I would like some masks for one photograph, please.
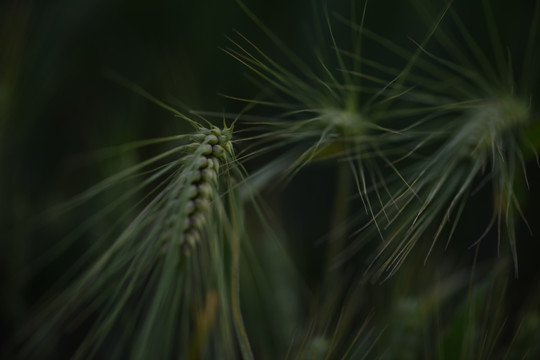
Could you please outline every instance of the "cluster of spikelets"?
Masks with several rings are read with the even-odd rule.
[[[31,358],[47,351],[49,344],[57,333],[73,322],[91,321],[91,328],[87,335],[76,347],[74,358],[100,357],[111,351],[142,359],[151,357],[166,358],[179,354],[192,357],[208,353],[206,347],[219,350],[228,358],[235,358],[234,327],[242,328],[241,322],[234,325],[230,313],[232,302],[227,276],[233,265],[227,259],[235,256],[233,243],[237,234],[237,226],[224,209],[226,201],[234,201],[234,189],[231,189],[230,173],[235,171],[231,128],[220,129],[212,125],[205,127],[189,119],[195,127],[195,133],[142,142],[141,145],[169,143],[181,140],[181,144],[108,178],[81,195],[64,209],[71,209],[111,188],[125,193],[118,200],[125,201],[137,193],[123,187],[125,181],[140,174],[149,175],[135,190],[150,187],[149,194],[153,195],[125,226],[117,231],[113,228],[80,259],[88,266],[81,272],[76,269],[66,274],[69,280],[58,285],[58,294],[43,304],[30,325],[19,334],[22,346],[20,358]],[[108,214],[103,210],[87,224],[91,226]],[[225,191],[218,189],[221,183],[229,186]],[[234,211],[241,212],[237,204]]]
[[[380,262],[377,271],[388,271],[389,276],[394,274],[414,248],[415,244],[423,238],[431,238],[431,246],[427,256],[446,227],[450,222],[450,230],[447,236],[446,247],[454,233],[469,197],[474,191],[478,191],[478,183],[492,181],[493,195],[493,216],[483,235],[477,234],[477,238],[471,237],[471,244],[478,244],[497,221],[501,236],[503,224],[507,230],[506,235],[511,246],[517,272],[517,265],[514,220],[521,211],[518,199],[515,193],[515,177],[524,161],[519,144],[523,130],[529,120],[529,114],[521,104],[512,104],[485,102],[466,110],[452,121],[451,128],[440,146],[424,159],[411,165],[405,170],[413,172],[407,185],[396,191],[392,200],[382,208],[381,213],[391,219],[386,227],[389,231],[376,260]]]
[[[360,37],[371,38],[407,61],[402,70],[388,67],[381,63],[341,49],[334,38],[331,25],[329,31],[339,72],[335,74],[330,70],[331,65],[321,61],[321,75],[317,75],[297,58],[290,59],[298,70],[294,72],[275,62],[261,50],[242,35],[225,51],[247,67],[268,86],[263,90],[269,99],[237,99],[276,109],[276,115],[265,122],[255,121],[253,129],[264,135],[253,135],[263,149],[268,142],[280,143],[286,154],[260,169],[261,173],[272,174],[265,179],[288,179],[314,160],[328,160],[349,165],[355,189],[364,209],[350,214],[342,232],[358,239],[349,242],[337,258],[338,264],[352,257],[371,240],[379,237],[381,244],[369,261],[370,274],[375,278],[393,276],[419,241],[431,242],[430,253],[441,235],[446,232],[449,242],[457,226],[469,196],[488,183],[493,187],[493,217],[485,232],[469,239],[471,246],[479,243],[492,227],[497,223],[499,238],[503,233],[509,242],[517,271],[515,220],[523,213],[515,189],[527,181],[526,174],[519,174],[527,161],[523,153],[526,144],[524,133],[532,121],[535,104],[528,103],[535,80],[522,77],[527,84],[515,84],[512,66],[492,68],[470,34],[457,22],[459,30],[473,53],[473,60],[469,61],[460,46],[448,38],[438,28],[450,9],[448,5],[439,16],[425,40],[413,51],[400,47],[366,30],[362,24],[347,23]],[[442,45],[456,51],[456,60],[436,57],[425,49],[432,37],[439,39]],[[369,69],[391,77],[385,79],[370,75]],[[530,90],[518,94],[516,88]],[[477,60],[481,67],[472,65]],[[532,56],[525,61],[534,62]],[[534,39],[534,22],[531,34]],[[525,63],[524,69],[532,67]]]
[[[185,147],[185,151],[191,154],[186,156],[182,159],[185,164],[191,171],[186,189],[189,200],[186,205],[186,214],[185,223],[182,232],[182,243],[181,248],[184,253],[189,253],[191,250],[204,234],[204,230],[212,209],[214,199],[217,193],[217,189],[220,165],[227,162],[226,154],[233,154],[231,139],[231,129],[224,129],[222,132],[217,126],[211,129],[201,128],[192,138],[193,142]],[[172,215],[169,221],[174,225],[177,221],[176,216]],[[174,231],[173,227],[170,231]]]
[[[257,142],[253,156],[279,148],[278,156],[269,163],[264,163],[251,179],[258,186],[286,182],[317,160],[347,180],[336,180],[344,188],[334,190],[347,195],[333,199],[339,205],[341,219],[324,244],[332,251],[333,270],[345,277],[356,270],[358,282],[387,280],[398,275],[407,260],[427,264],[429,255],[439,261],[453,238],[463,247],[476,247],[477,255],[481,244],[494,253],[505,245],[513,258],[514,272],[518,274],[517,237],[518,225],[528,226],[522,207],[526,202],[519,190],[529,186],[525,169],[536,151],[527,141],[526,132],[538,123],[538,57],[533,45],[537,36],[540,8],[537,4],[530,31],[528,54],[517,75],[509,54],[502,53],[486,56],[449,6],[444,8],[441,15],[432,19],[433,27],[424,41],[414,42],[412,51],[394,44],[366,30],[362,24],[348,24],[359,37],[370,38],[406,61],[401,70],[341,49],[335,38],[330,24],[330,47],[335,50],[335,63],[325,63],[318,52],[314,57],[320,61],[320,74],[313,70],[287,49],[292,68],[279,64],[240,33],[225,51],[248,68],[255,77],[262,94],[252,99],[241,97],[234,98],[260,108],[262,113],[272,112],[273,116],[245,118],[246,123],[252,123],[253,136],[246,138]],[[476,214],[471,215],[481,231],[462,234],[461,219],[471,216],[470,198],[487,188],[492,195],[479,207],[492,218],[487,221]],[[490,358],[498,338],[485,332],[489,350],[469,344],[461,349],[463,358]],[[334,335],[312,339],[312,344],[321,359],[340,352],[331,347]],[[439,28],[446,17],[453,17],[463,43],[457,41]],[[430,43],[438,41],[448,52],[440,58],[428,51]],[[421,341],[409,341],[406,346],[413,346],[410,359],[421,355]],[[320,286],[336,292],[335,278],[329,275]],[[478,329],[463,328],[463,345],[471,340]],[[478,306],[474,301],[465,300],[463,308]],[[491,301],[488,295],[482,295],[483,306]],[[435,251],[444,236],[443,251]],[[422,275],[413,272],[405,282]],[[497,318],[486,309],[485,318]],[[485,276],[499,285],[496,276]],[[301,339],[301,350],[310,341]],[[284,44],[275,39],[277,47],[284,49]],[[368,342],[369,334],[362,334],[361,338]],[[344,164],[349,172],[339,171]]]

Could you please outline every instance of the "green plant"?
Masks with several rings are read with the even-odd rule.
[[[447,223],[453,222],[452,229],[456,226],[467,198],[481,178],[493,182],[493,218],[486,232],[497,222],[500,235],[503,225],[513,254],[517,272],[515,219],[522,211],[515,193],[517,177],[526,179],[526,174],[519,176],[519,167],[525,168],[525,159],[521,149],[527,146],[523,132],[531,121],[533,109],[525,102],[535,85],[534,80],[524,77],[523,94],[515,93],[513,69],[502,65],[504,54],[495,54],[499,66],[498,71],[494,69],[459,19],[451,12],[461,34],[473,54],[473,61],[469,60],[463,50],[438,29],[445,18],[448,6],[436,20],[432,29],[415,52],[410,52],[372,34],[367,34],[408,60],[402,71],[363,58],[361,53],[346,52],[337,45],[330,25],[330,34],[340,72],[343,76],[341,83],[317,54],[324,78],[305,70],[306,66],[294,58],[308,80],[304,81],[274,62],[264,53],[244,38],[250,49],[232,41],[238,50],[227,50],[230,54],[250,68],[276,92],[297,102],[286,102],[252,100],[254,104],[283,108],[289,111],[268,122],[278,130],[266,127],[262,131],[261,137],[275,139],[282,146],[294,143],[296,153],[283,155],[273,163],[259,171],[270,179],[272,173],[290,172],[292,176],[314,158],[334,158],[350,165],[358,193],[369,217],[370,230],[376,229],[383,242],[372,262],[373,273],[376,278],[394,275],[419,240],[439,222],[431,244],[436,243]],[[432,37],[439,37],[445,46],[455,51],[458,63],[438,57],[423,49]],[[368,65],[381,69],[394,78],[385,81],[353,70]],[[363,23],[350,25],[360,38],[365,32]],[[352,243],[342,257],[346,258],[361,245]],[[523,69],[530,69],[534,60],[532,56],[527,59]],[[350,69],[345,65],[344,55],[354,59]],[[377,84],[375,88],[365,86],[363,82],[366,78]],[[534,36],[537,21],[533,20],[531,40]],[[392,168],[392,173],[382,173],[381,167]],[[420,68],[428,74],[416,74],[413,68]],[[477,69],[472,64],[476,59],[483,68]],[[495,43],[496,50],[502,48],[502,44]],[[420,58],[425,53],[429,59]],[[421,159],[408,160],[414,156]]]
[[[368,30],[372,3],[362,3],[359,22],[324,10],[314,41],[319,47],[304,60],[275,35],[239,0],[240,6],[286,58],[282,63],[238,31],[225,51],[249,70],[257,96],[228,96],[246,106],[238,113],[227,115],[193,111],[189,117],[131,84],[130,88],[194,127],[194,133],[138,142],[106,153],[156,153],[95,185],[49,215],[49,220],[86,206],[102,196],[106,199],[69,235],[41,258],[51,268],[65,265],[65,257],[77,258],[50,292],[52,296],[23,327],[14,343],[20,357],[62,356],[63,342],[73,344],[66,356],[78,358],[248,358],[363,359],[469,358],[516,357],[539,353],[534,341],[539,308],[533,303],[519,303],[520,313],[513,311],[511,262],[517,277],[520,223],[526,209],[527,168],[539,141],[526,135],[537,127],[538,76],[536,42],[540,6],[535,6],[522,65],[515,67],[503,50],[489,3],[484,2],[493,57],[464,25],[455,4],[443,4],[433,16],[424,2],[411,1],[419,13],[426,11],[428,30],[404,45]],[[231,124],[218,128],[206,118],[228,116]],[[538,297],[533,286],[519,293]],[[351,38],[352,49],[343,46],[342,38]],[[437,246],[442,236],[449,238],[445,246]],[[510,249],[494,256],[505,243]],[[477,221],[468,220],[478,213],[485,214]],[[197,115],[205,125],[192,120]]]
[[[138,171],[145,171],[149,176],[139,187],[150,186],[150,191],[142,202],[142,209],[114,241],[106,245],[103,253],[98,252],[90,267],[75,277],[72,283],[44,308],[35,321],[45,321],[39,332],[35,333],[23,351],[26,355],[40,354],[53,333],[67,324],[75,327],[91,318],[96,319],[87,336],[77,349],[74,358],[102,356],[104,347],[114,354],[129,354],[133,358],[146,358],[154,356],[166,358],[179,353],[188,358],[204,356],[216,357],[218,352],[228,358],[236,357],[232,316],[228,310],[239,306],[231,302],[231,292],[235,291],[239,228],[236,218],[242,211],[231,181],[235,172],[239,175],[232,145],[232,128],[205,127],[186,118],[196,129],[195,134],[155,140],[143,144],[191,139],[192,143],[177,145],[163,153],[117,174],[95,186],[66,206],[70,208],[97,195],[109,187],[121,185]],[[243,331],[240,314],[235,313],[238,333]],[[217,190],[220,183],[227,186],[227,192]],[[249,354],[249,345],[245,344],[244,354]],[[130,190],[125,195],[134,195]]]

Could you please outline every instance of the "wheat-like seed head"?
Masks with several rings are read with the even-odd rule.
[[[212,204],[216,198],[220,166],[225,162],[228,155],[232,155],[231,130],[226,128],[223,131],[216,127],[209,128],[200,128],[197,134],[192,136],[192,142],[184,147],[189,154],[183,157],[182,161],[188,174],[186,184],[181,187],[181,192],[187,192],[188,200],[182,212],[185,216],[182,226],[180,241],[181,251],[187,256],[204,234],[205,227],[211,214]],[[165,233],[165,240],[170,240],[176,221],[177,212],[172,212],[168,222],[170,228]]]
[[[131,218],[126,226],[118,229],[118,235],[104,236],[100,240],[102,248],[95,250],[87,268],[72,278],[51,301],[45,302],[20,342],[25,344],[27,355],[43,349],[54,329],[66,327],[75,318],[92,321],[75,353],[74,358],[91,358],[104,349],[104,342],[115,342],[116,351],[131,354],[130,358],[146,358],[153,356],[168,358],[174,353],[204,353],[206,347],[219,349],[228,358],[235,358],[232,320],[229,313],[230,296],[225,275],[229,266],[227,241],[231,241],[234,223],[230,218],[230,212],[236,211],[235,216],[240,216],[237,202],[226,209],[223,204],[231,200],[224,200],[218,186],[220,182],[226,182],[235,160],[232,144],[232,128],[221,129],[192,122],[196,129],[194,135],[182,135],[145,142],[141,144],[178,141],[183,142],[148,160],[143,161],[104,180],[76,198],[69,208],[100,194],[110,187],[122,187],[119,201],[135,196],[138,190],[147,190],[142,207],[128,214]],[[125,187],[125,178],[149,175],[134,189]],[[208,331],[198,315],[201,311],[208,311],[211,316],[207,321],[215,324]],[[118,330],[126,336],[122,341],[117,338]],[[206,301],[211,308],[202,309]],[[228,199],[234,196],[230,187]],[[219,301],[211,300],[217,296]]]

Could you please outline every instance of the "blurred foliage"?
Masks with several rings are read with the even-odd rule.
[[[279,63],[290,61],[233,0],[171,1],[84,0],[12,1],[0,3],[0,240],[3,248],[0,254],[0,336],[6,346],[39,298],[44,296],[78,254],[133,204],[127,203],[85,232],[69,254],[36,275],[32,269],[34,259],[116,197],[113,192],[76,210],[51,219],[44,216],[46,210],[69,199],[110,174],[147,157],[145,148],[113,157],[97,150],[137,140],[178,134],[191,129],[185,122],[114,80],[120,76],[183,112],[194,110],[235,114],[245,106],[218,94],[252,98],[260,91],[243,66],[222,51],[236,29]],[[344,185],[338,165],[323,162],[303,170],[290,183],[269,188],[262,193],[268,223],[262,227],[254,211],[248,211],[247,226],[251,239],[241,258],[241,297],[245,321],[256,359],[296,358],[309,359],[341,358],[392,359],[503,359],[540,358],[540,225],[540,171],[531,153],[526,166],[530,188],[519,190],[532,235],[521,220],[517,229],[520,277],[515,278],[506,243],[498,251],[497,228],[489,232],[481,247],[468,248],[486,228],[490,214],[485,211],[490,196],[483,190],[471,198],[449,249],[436,249],[425,262],[429,246],[417,249],[397,275],[381,284],[364,281],[352,267],[333,268],[327,239],[336,210],[334,201]],[[244,2],[279,39],[310,65],[316,64],[314,49],[332,53],[331,43],[318,44],[313,22],[324,32],[326,28],[314,14],[324,12],[323,1],[252,1]],[[411,39],[422,39],[426,32],[419,9],[407,1],[370,1],[366,17],[366,28],[414,52],[415,46]],[[518,68],[526,56],[527,36],[535,1],[497,1],[493,4],[496,21],[503,23],[501,36]],[[457,0],[452,5],[478,42],[489,52],[489,36],[481,4]],[[370,59],[387,58],[387,66],[403,67],[403,60],[374,43],[367,42],[363,51]],[[84,327],[58,344],[59,359],[70,355],[84,334]],[[329,13],[349,17],[351,0],[328,2]],[[528,139],[540,150],[538,106]],[[340,39],[349,37],[350,28],[337,26],[334,35]],[[273,153],[247,165],[249,171],[269,160]],[[440,11],[443,2],[415,1]],[[364,252],[354,259],[364,266],[369,260]],[[540,98],[536,92],[530,103],[538,105]],[[436,44],[429,51],[446,51]]]

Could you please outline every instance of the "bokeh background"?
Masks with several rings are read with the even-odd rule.
[[[106,203],[106,198],[75,212],[43,221],[41,215],[53,206],[69,199],[116,170],[144,158],[146,153],[132,152],[111,158],[99,155],[98,150],[132,141],[176,134],[190,130],[187,124],[119,82],[119,77],[139,86],[161,100],[183,111],[193,110],[230,113],[240,112],[244,105],[218,94],[246,97],[256,96],[258,89],[246,77],[247,70],[221,49],[231,45],[226,38],[239,31],[279,61],[287,58],[233,0],[172,1],[80,0],[21,1],[2,1],[0,8],[0,300],[0,339],[8,339],[27,315],[30,308],[62,272],[62,267],[53,268],[36,278],[30,268],[36,255]],[[302,174],[285,189],[278,190],[275,210],[284,225],[279,230],[296,240],[288,249],[304,284],[314,289],[324,270],[318,264],[324,250],[311,241],[324,236],[329,214],[316,210],[332,203],[333,196],[334,176],[316,169]],[[532,237],[523,225],[519,232],[520,277],[516,281],[510,268],[503,271],[508,281],[501,310],[511,329],[503,333],[503,342],[510,343],[524,311],[531,320],[524,347],[534,347],[540,332],[540,295],[539,225],[540,173],[533,160],[527,166],[531,188],[524,197],[525,213],[533,231]],[[331,50],[331,44],[313,44],[312,29],[324,7],[347,17],[350,10],[350,0],[330,1],[254,1],[245,0],[246,6],[305,62],[314,64],[313,45]],[[366,290],[367,301],[360,306],[381,302],[389,311],[378,319],[382,328],[391,323],[385,346],[413,346],[422,340],[403,338],[403,334],[425,320],[421,310],[413,320],[399,312],[407,312],[411,301],[420,304],[430,303],[419,295],[432,286],[432,278],[418,273],[432,269],[423,265],[423,256],[418,256],[418,263],[404,270],[398,285]],[[419,39],[427,33],[416,9],[406,1],[372,1],[367,8],[366,27],[408,48],[414,48],[408,37]],[[495,10],[516,63],[522,59],[534,1],[495,1]],[[487,38],[480,2],[455,1],[455,7],[482,45]],[[443,273],[458,273],[472,263],[465,242],[442,257],[448,260]],[[479,233],[490,214],[478,216],[485,222],[479,225],[472,214],[481,214],[486,198],[481,195],[470,201],[470,216],[460,230],[460,234]],[[247,326],[254,328],[257,308],[249,305],[258,299],[246,295]],[[256,349],[275,348],[275,343],[256,340]],[[297,286],[274,274],[273,285]],[[88,242],[104,228],[94,228],[83,236]],[[499,256],[490,249],[484,256],[507,261],[505,253]],[[377,47],[367,45],[365,52],[378,59]],[[400,66],[400,60],[389,57],[386,64]],[[336,38],[350,30],[336,26]],[[460,299],[451,299],[455,308],[459,307]],[[313,198],[313,192],[320,194],[315,204]],[[538,133],[532,135],[538,147]],[[282,308],[290,307],[284,299]],[[307,299],[314,292],[306,291]],[[322,182],[315,185],[313,177]]]

